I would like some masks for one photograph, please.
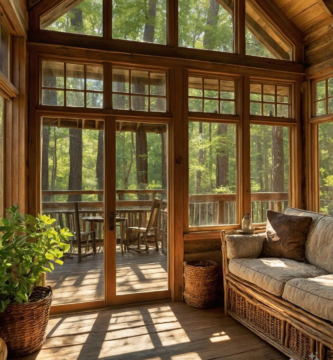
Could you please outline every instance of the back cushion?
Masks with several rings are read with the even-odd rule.
[[[325,216],[320,219],[317,225],[313,231],[310,238],[308,238],[308,242],[306,248],[306,258],[308,262],[312,264],[325,270],[330,273],[333,273],[333,217],[329,216]]]

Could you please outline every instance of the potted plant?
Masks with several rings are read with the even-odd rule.
[[[51,287],[35,286],[42,281],[43,274],[54,271],[54,264],[63,265],[62,256],[69,249],[68,238],[73,236],[68,229],[54,228],[55,219],[40,214],[37,218],[30,215],[21,215],[17,206],[12,206],[8,211],[8,218],[1,219],[0,234],[0,336],[6,342],[10,356],[18,357],[32,353],[40,349],[45,339],[45,332],[48,321],[52,297],[52,291]]]

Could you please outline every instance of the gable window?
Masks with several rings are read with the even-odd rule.
[[[84,107],[91,108],[103,108],[103,66],[97,65],[74,64],[50,61],[42,61],[42,104],[52,106]]]
[[[250,86],[250,114],[252,115],[273,117],[290,118],[292,117],[292,112],[291,89],[292,89],[290,85],[281,85],[269,84],[257,83],[253,82]]]
[[[224,0],[220,1],[212,0],[193,1],[187,0],[179,0],[179,10],[178,14],[179,22],[179,46],[189,48],[228,52],[234,52],[234,0]]]
[[[226,78],[221,79],[202,77],[193,76],[189,77],[188,92],[189,103],[188,104],[190,112],[199,112],[221,114],[235,115],[236,111],[235,82],[235,80]]]
[[[161,44],[166,44],[167,38],[166,30],[167,10],[167,0],[155,0],[151,1],[135,0],[130,1],[118,0],[112,0],[112,38],[117,39],[128,40]]]
[[[82,0],[80,1],[64,0],[61,5],[55,8],[41,17],[41,21],[40,23],[41,29],[76,34],[90,35],[95,36],[103,36],[103,0]]]
[[[290,43],[279,33],[277,29],[272,26],[266,19],[264,12],[255,4],[251,1],[246,1],[246,39],[245,37],[246,44],[246,55],[262,57],[285,60],[292,60],[293,49]]]
[[[314,83],[314,116],[320,116],[333,113],[333,77],[324,80],[318,81]]]

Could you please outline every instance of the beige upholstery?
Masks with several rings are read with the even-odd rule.
[[[291,260],[274,258],[261,258],[259,259],[232,259],[229,263],[229,271],[240,278],[254,284],[275,296],[281,297],[283,293],[285,285],[289,280],[296,278],[310,278],[325,275],[327,275],[327,272],[312,265]]]
[[[248,235],[226,235],[227,249],[227,255],[228,259],[247,258],[258,258],[262,251],[263,243],[266,237],[265,233],[260,234]]]
[[[308,240],[306,247],[306,257],[308,262],[325,270],[329,272],[329,273],[333,273],[333,217],[329,216],[326,216],[320,219],[311,236]]]
[[[284,299],[323,319],[333,322],[333,275],[327,275],[309,279],[294,279],[289,281],[286,285],[283,294]]]

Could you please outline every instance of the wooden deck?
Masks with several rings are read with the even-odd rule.
[[[183,303],[162,303],[160,304],[138,305],[122,309],[111,310],[51,317],[47,331],[47,338],[42,350],[38,353],[24,358],[24,360],[94,360],[98,359],[111,360],[214,360],[222,359],[233,360],[286,360],[287,358],[230,317],[225,317],[221,308],[202,310],[192,308]]]
[[[52,286],[54,290],[53,305],[88,302],[104,299],[104,254],[102,252],[94,256],[85,257],[79,265],[75,255],[73,259],[65,258],[63,266],[57,266],[52,274],[48,274],[46,284]],[[117,295],[145,292],[154,291],[167,290],[168,286],[167,265],[167,256],[161,252],[157,252],[151,248],[150,254],[130,252],[122,254],[118,248],[117,253]]]

